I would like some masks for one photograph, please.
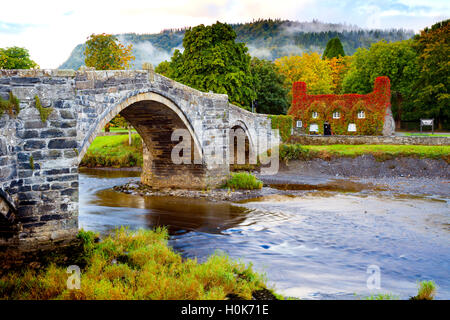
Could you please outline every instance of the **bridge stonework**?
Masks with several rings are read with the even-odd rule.
[[[230,128],[237,126],[244,130],[253,148],[259,137],[268,140],[271,136],[271,124],[266,115],[256,115],[230,104],[226,95],[201,92],[154,73],[150,70],[116,71],[96,71],[88,68],[79,71],[67,70],[0,70],[0,96],[6,100],[11,91],[20,101],[20,113],[14,117],[5,113],[0,119],[0,247],[32,248],[53,245],[73,239],[78,230],[78,166],[92,141],[105,125],[119,113],[134,126],[143,139],[144,149],[143,182],[158,188],[166,187],[203,188],[220,184],[229,172]],[[193,147],[192,155],[197,161],[190,164],[173,164],[170,158],[171,150],[178,142],[171,140],[173,129],[188,129]],[[43,107],[51,107],[52,111],[45,123],[41,120],[39,112],[35,105],[37,95]],[[226,161],[219,162],[210,160],[218,155]]]

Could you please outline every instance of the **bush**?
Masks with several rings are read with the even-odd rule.
[[[230,178],[226,181],[223,187],[225,188],[236,189],[247,189],[251,190],[256,189],[261,189],[263,185],[262,181],[258,180],[256,177],[249,173],[245,172],[239,172],[237,173],[232,173]]]
[[[272,129],[277,129],[280,131],[280,135],[282,139],[282,141],[286,141],[291,135],[292,128],[293,124],[293,120],[292,116],[288,115],[268,115],[271,120],[271,125]]]

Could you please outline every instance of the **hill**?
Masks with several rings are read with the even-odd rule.
[[[315,51],[322,53],[329,39],[339,37],[347,54],[351,55],[360,47],[368,48],[371,44],[384,39],[389,42],[404,40],[414,36],[414,32],[410,30],[398,29],[363,29],[353,25],[325,23],[314,20],[310,22],[303,22],[284,20],[262,19],[247,23],[231,24],[237,35],[237,41],[246,43],[252,56],[270,60],[274,60],[282,56],[300,54],[304,52]],[[136,57],[134,68],[140,69],[143,62],[150,62],[156,65],[165,60],[169,60],[176,48],[182,50],[182,45],[185,29],[168,29],[156,34],[138,34],[132,33],[116,35],[123,44],[133,44],[133,53]],[[77,69],[84,64],[84,44],[80,44],[75,47],[67,61],[61,65],[59,69]]]

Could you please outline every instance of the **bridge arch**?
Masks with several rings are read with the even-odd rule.
[[[90,130],[84,139],[79,149],[79,162],[80,162],[94,139],[105,126],[108,123],[125,109],[140,102],[156,102],[165,106],[174,112],[178,116],[190,133],[193,139],[195,145],[195,149],[200,151],[200,157],[203,158],[203,151],[197,134],[194,130],[190,122],[182,110],[171,100],[157,93],[149,91],[150,92],[140,93],[134,96],[129,97],[107,109],[100,117],[101,120]]]
[[[230,124],[229,146],[230,156],[230,164],[247,164],[252,163],[252,157],[256,151],[253,139],[251,134],[247,125],[243,120],[237,120]],[[243,140],[245,144],[244,163],[237,163],[239,158],[238,151],[239,149],[237,144],[242,143]]]
[[[143,172],[141,178],[142,182],[156,188],[171,187],[202,188],[204,171],[203,160],[203,153],[198,136],[184,112],[171,100],[155,92],[144,92],[128,98],[108,108],[83,141],[79,155],[79,163],[81,161],[91,143],[104,126],[120,113],[136,130],[143,140]],[[187,130],[190,140],[190,155],[183,155],[190,163],[175,164],[171,158],[173,149],[180,141],[172,141],[172,134],[175,129],[182,129]]]

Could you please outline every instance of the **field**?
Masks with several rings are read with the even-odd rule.
[[[84,157],[79,165],[89,167],[127,167],[142,166],[142,142],[140,136],[137,134],[133,134],[131,147],[128,143],[128,135],[99,136],[93,141]]]

